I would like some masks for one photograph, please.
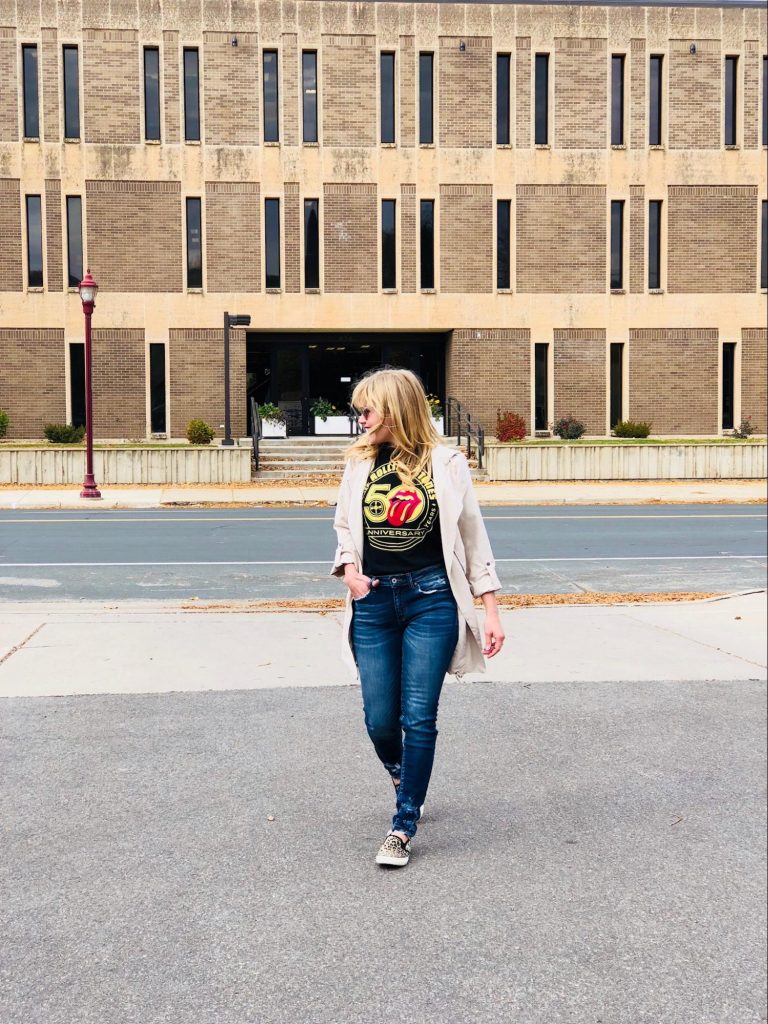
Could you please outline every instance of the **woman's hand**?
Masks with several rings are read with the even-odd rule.
[[[483,655],[490,658],[498,654],[502,647],[505,639],[505,635],[500,620],[498,611],[496,607],[487,609],[486,610],[484,632],[484,640]]]
[[[366,575],[359,573],[350,562],[345,566],[344,577],[344,581],[351,593],[353,600],[358,600],[366,596],[374,586],[378,586],[378,581]]]

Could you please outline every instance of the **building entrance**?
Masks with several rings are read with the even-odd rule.
[[[446,333],[423,333],[269,334],[249,332],[246,341],[248,428],[250,432],[250,397],[260,404],[271,402],[285,411],[288,435],[310,435],[314,433],[314,419],[309,410],[317,398],[327,399],[344,415],[348,412],[351,393],[357,379],[367,371],[385,365],[411,369],[419,375],[427,391],[444,400]]]

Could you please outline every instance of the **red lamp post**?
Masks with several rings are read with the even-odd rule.
[[[84,498],[102,498],[96,484],[93,471],[93,431],[91,370],[92,362],[91,333],[91,320],[98,287],[87,269],[85,278],[80,282],[79,289],[85,320],[85,376],[86,420],[86,471],[80,496]]]

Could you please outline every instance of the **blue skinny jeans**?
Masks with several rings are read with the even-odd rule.
[[[392,778],[401,778],[391,829],[412,837],[416,832],[420,809],[425,800],[433,765],[437,733],[436,720],[440,693],[458,638],[458,613],[445,568],[438,565],[405,574],[375,577],[379,582],[366,596],[354,602],[351,641],[360,675],[366,728],[379,758]]]

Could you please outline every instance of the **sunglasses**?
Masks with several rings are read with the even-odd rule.
[[[366,406],[365,408],[355,410],[358,417],[367,419],[375,410]]]

